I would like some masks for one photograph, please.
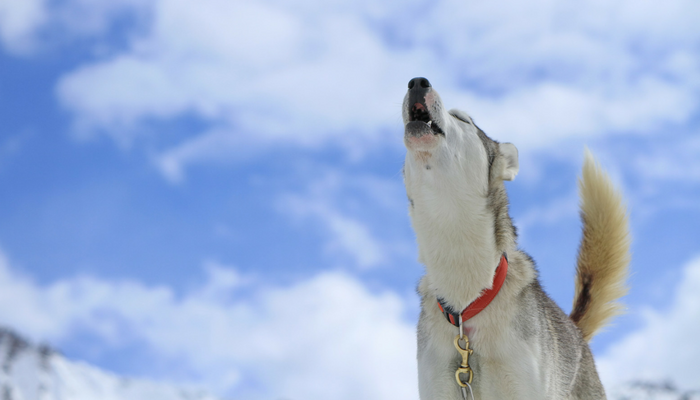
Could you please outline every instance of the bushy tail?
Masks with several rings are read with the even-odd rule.
[[[583,235],[579,250],[577,264],[577,275],[573,308],[570,317],[581,330],[585,340],[589,341],[598,330],[608,323],[610,319],[623,311],[623,306],[615,301],[627,293],[626,281],[630,259],[630,240],[627,213],[620,193],[616,191],[610,179],[597,163],[590,152],[586,149],[585,159],[582,174],[579,183],[581,217],[583,225]]]

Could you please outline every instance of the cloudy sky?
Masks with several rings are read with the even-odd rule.
[[[202,385],[229,399],[348,399],[417,398],[414,329],[419,308],[414,289],[421,274],[400,172],[405,153],[400,108],[407,81],[425,75],[441,94],[447,106],[465,109],[494,140],[514,142],[520,151],[520,175],[507,185],[521,246],[535,258],[545,288],[567,313],[571,309],[575,258],[579,236],[576,179],[587,145],[622,189],[628,204],[634,243],[629,311],[591,343],[608,387],[636,378],[668,379],[685,388],[699,388],[700,326],[700,109],[700,4],[691,0],[554,2],[548,1],[354,1],[118,0],[0,0],[0,322],[35,340],[50,343],[69,356],[121,374]]]

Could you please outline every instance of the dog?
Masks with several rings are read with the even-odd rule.
[[[422,306],[417,330],[419,390],[421,400],[556,399],[606,399],[587,341],[623,308],[615,301],[625,295],[630,243],[627,213],[620,194],[587,149],[579,183],[583,232],[578,255],[575,295],[572,314],[567,316],[542,289],[532,257],[517,248],[517,236],[508,211],[508,201],[504,181],[513,180],[519,171],[518,152],[514,144],[494,141],[477,127],[467,113],[454,109],[447,112],[438,94],[426,78],[413,78],[403,102],[404,142],[407,149],[403,172],[411,222],[416,236],[419,262],[426,268],[418,286]]]

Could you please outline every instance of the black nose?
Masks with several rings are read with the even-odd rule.
[[[411,79],[408,84],[408,89],[412,89],[417,85],[422,88],[427,88],[431,87],[430,82],[425,78],[421,77],[418,77]]]

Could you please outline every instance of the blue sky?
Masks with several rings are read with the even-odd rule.
[[[609,385],[637,377],[669,378],[686,387],[700,387],[693,361],[700,353],[695,337],[700,333],[700,205],[700,30],[694,20],[700,11],[692,1],[594,3],[560,4],[545,2],[330,2],[144,1],[116,0],[102,4],[81,0],[6,0],[0,3],[0,230],[0,321],[37,340],[50,342],[68,355],[119,373],[203,385],[228,398],[322,398],[327,384],[342,398],[382,398],[399,393],[415,399],[414,327],[418,307],[414,289],[421,274],[400,173],[404,155],[400,106],[409,78],[427,76],[449,106],[466,110],[493,139],[513,142],[520,150],[520,175],[507,185],[521,246],[536,259],[545,289],[568,312],[572,298],[575,255],[579,239],[576,181],[585,145],[590,148],[623,191],[628,204],[634,243],[629,311],[591,343]],[[291,366],[274,388],[264,384],[271,364]],[[659,347],[650,356],[642,338]],[[669,357],[678,342],[686,353]]]

